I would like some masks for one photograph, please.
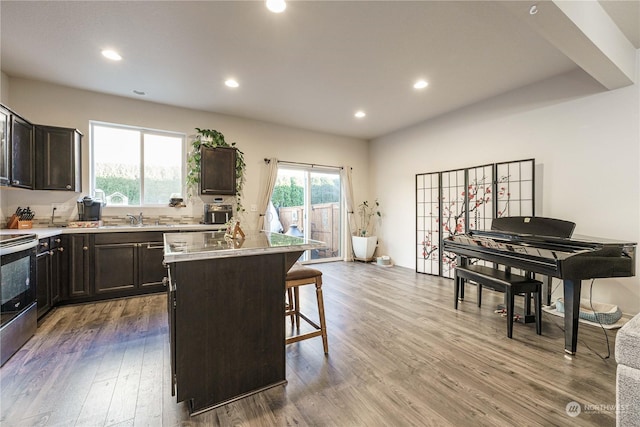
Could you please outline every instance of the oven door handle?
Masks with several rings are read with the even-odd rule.
[[[14,246],[4,247],[5,248],[0,247],[0,256],[8,255],[19,252],[28,250],[34,248],[38,245],[38,240],[34,239],[33,241],[20,244]]]

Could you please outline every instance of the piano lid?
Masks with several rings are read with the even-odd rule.
[[[574,235],[570,238],[526,234],[503,231],[488,231],[474,230],[464,235],[450,236],[444,240],[461,236],[468,236],[472,238],[485,238],[500,241],[506,241],[524,244],[528,243],[539,244],[559,245],[568,248],[590,248],[594,249],[608,246],[627,247],[632,247],[637,246],[637,243],[626,240],[622,240],[605,238],[582,235]]]
[[[564,238],[528,235],[501,231],[473,231],[466,234],[454,235],[444,239],[444,250],[467,257],[483,259],[489,261],[512,266],[530,271],[561,277],[587,278],[604,277],[626,277],[635,275],[635,253],[636,243],[585,236],[575,236],[571,238]]]

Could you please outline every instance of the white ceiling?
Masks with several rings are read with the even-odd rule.
[[[272,14],[258,1],[0,1],[1,68],[9,77],[23,77],[99,92],[366,139],[373,138],[496,95],[577,68],[576,62],[551,40],[526,23],[531,2],[447,1],[290,1],[284,14]],[[604,9],[636,49],[640,46],[640,1],[600,1]],[[117,49],[124,59],[116,63],[105,60],[99,52],[106,47]],[[430,85],[420,92],[411,87],[417,78],[427,79]],[[227,77],[235,77],[242,86],[231,90],[222,84]],[[355,119],[353,113],[360,108],[368,113],[364,119]],[[145,91],[145,96],[134,95],[133,90]],[[216,128],[214,122],[202,126]]]

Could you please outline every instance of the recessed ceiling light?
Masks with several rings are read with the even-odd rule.
[[[231,88],[235,88],[239,87],[239,83],[234,79],[228,79],[225,81],[225,85]]]
[[[107,58],[116,61],[120,61],[122,58],[116,51],[108,49],[102,50],[102,55]]]
[[[146,95],[147,94],[143,91],[137,90],[133,90],[133,93],[137,95],[142,96]]]
[[[538,6],[535,4],[530,7],[529,12],[530,15],[534,15],[538,13]]]
[[[419,80],[415,82],[413,86],[416,89],[422,89],[427,87],[428,86],[428,82],[424,80]]]
[[[357,118],[364,118],[366,115],[367,114],[363,111],[358,111],[353,115]]]
[[[272,12],[276,13],[280,13],[284,11],[286,8],[286,4],[285,0],[266,0],[266,5],[268,9]]]

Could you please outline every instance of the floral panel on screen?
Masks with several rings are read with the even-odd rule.
[[[452,235],[464,234],[476,230],[490,230],[494,218],[509,216],[534,215],[534,159],[491,164],[458,170],[420,174],[416,174],[416,272],[452,278],[457,261],[455,255],[441,250],[442,240]]]

